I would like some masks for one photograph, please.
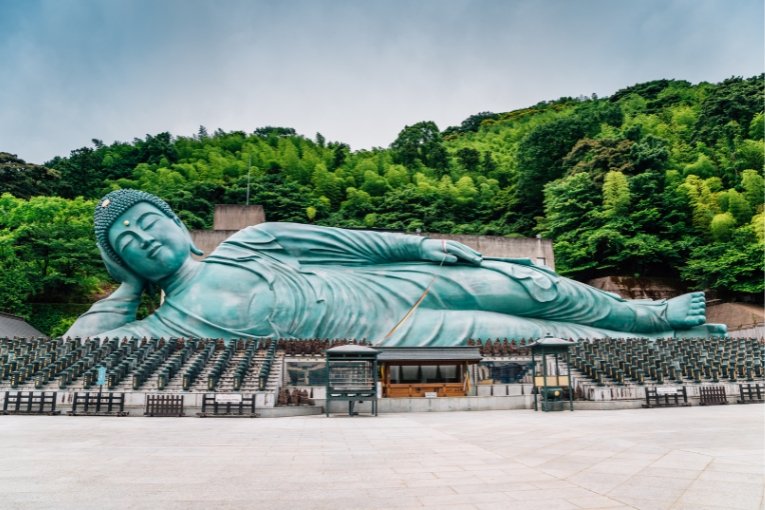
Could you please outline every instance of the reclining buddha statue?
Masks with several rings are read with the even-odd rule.
[[[566,338],[700,336],[725,333],[725,326],[705,324],[705,297],[700,291],[665,300],[628,300],[561,276],[526,259],[489,258],[460,243],[418,236],[274,222],[248,227],[231,236],[201,262],[190,254],[200,255],[187,229],[164,200],[142,191],[122,189],[107,194],[95,207],[95,237],[107,270],[121,285],[109,296],[97,302],[71,326],[66,336],[111,338],[115,337],[308,338],[360,338],[382,346],[459,346],[471,338],[534,338],[550,334]],[[143,290],[150,281],[164,290],[164,302],[145,319],[135,319]]]

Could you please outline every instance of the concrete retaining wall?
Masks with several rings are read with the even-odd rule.
[[[716,387],[723,386],[728,397],[729,402],[735,402],[739,395],[739,390],[738,383],[725,382],[702,384],[673,384],[669,383],[660,385],[649,384],[645,385],[630,384],[620,385],[610,385],[598,386],[593,383],[583,383],[578,383],[577,390],[586,400],[596,402],[624,400],[641,400],[645,401],[645,388],[662,387],[679,389],[684,386],[689,400],[694,399],[698,400],[700,397],[700,388],[703,386],[712,386]]]
[[[728,332],[728,336],[735,338],[757,338],[761,339],[765,338],[765,324],[761,324],[753,327],[740,329]]]
[[[438,412],[501,410],[528,409],[533,408],[533,399],[530,395],[518,396],[505,397],[468,397],[446,398],[386,398],[378,399],[378,413]],[[347,402],[333,401],[329,411],[334,414],[348,413],[348,406]],[[371,402],[356,403],[354,410],[360,413],[371,413]],[[316,406],[326,406],[326,400],[316,400]]]
[[[213,252],[218,245],[219,245],[229,237],[239,230],[222,230],[218,231],[210,230],[193,230],[191,232],[193,243],[205,253],[202,257],[192,256],[196,259],[201,259]]]
[[[555,269],[555,264],[552,241],[548,239],[526,238],[509,238],[497,236],[458,235],[453,234],[428,233],[427,236],[433,239],[439,239],[454,240],[464,244],[480,252],[486,257],[515,258],[529,258],[537,264],[546,266]]]
[[[624,298],[631,299],[667,299],[684,293],[685,289],[678,279],[662,278],[637,278],[629,276],[610,276],[593,279],[585,283],[593,287],[617,294]]]
[[[476,388],[477,396],[490,396],[494,397],[531,395],[533,387],[531,384],[519,384],[479,384]]]
[[[260,205],[240,205],[216,204],[214,212],[214,224],[213,229],[217,231],[238,231],[248,226],[260,224],[266,221],[264,208]]]

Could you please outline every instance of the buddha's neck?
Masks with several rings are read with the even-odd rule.
[[[168,295],[175,293],[183,289],[194,280],[196,275],[201,269],[202,265],[200,262],[188,257],[180,268],[173,274],[157,282],[164,292]]]

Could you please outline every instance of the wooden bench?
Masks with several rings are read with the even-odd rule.
[[[202,401],[202,411],[196,414],[200,417],[246,417],[253,418],[257,416],[255,412],[255,394],[245,396],[241,394],[222,394],[204,394]]]
[[[765,402],[765,385],[758,383],[753,384],[749,383],[745,384],[739,384],[740,399],[736,402],[740,404],[759,403]]]
[[[67,414],[71,416],[126,416],[130,413],[124,411],[125,401],[124,393],[106,392],[108,393],[96,392],[75,392],[73,401],[72,408]]]
[[[153,395],[147,395],[144,415],[151,417],[166,417],[175,416],[180,417],[184,416],[184,395],[171,395],[155,394]]]
[[[704,406],[707,405],[723,405],[728,404],[728,402],[724,386],[700,386],[700,405]]]
[[[685,385],[681,388],[645,388],[646,402],[643,406],[644,408],[661,407],[676,407],[687,406],[689,405]]]
[[[56,408],[57,392],[12,392],[6,391],[4,396],[3,407],[1,414],[6,415],[39,415],[43,414],[52,415],[57,415],[61,413]]]

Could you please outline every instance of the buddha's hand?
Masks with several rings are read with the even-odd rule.
[[[480,265],[483,259],[482,254],[463,244],[455,241],[448,240],[426,239],[421,243],[421,256],[423,260],[431,261],[441,263],[451,263],[464,262],[475,265]]]
[[[112,278],[123,283],[120,287],[121,292],[140,296],[147,282],[145,280],[129,269],[115,263],[107,256],[102,256],[102,260],[104,261],[107,271]]]

